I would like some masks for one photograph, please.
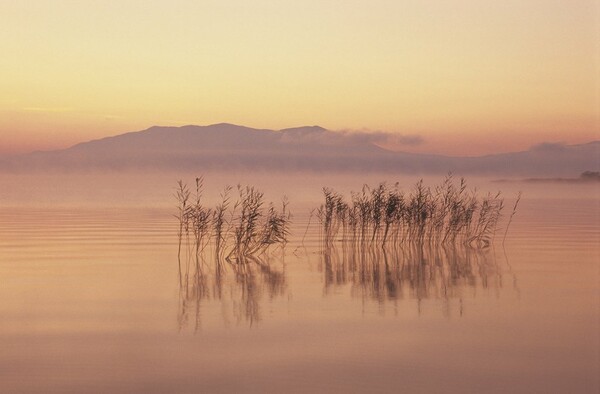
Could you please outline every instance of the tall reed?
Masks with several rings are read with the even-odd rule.
[[[175,192],[175,196],[177,201],[177,212],[175,216],[179,220],[178,235],[178,255],[179,271],[181,275],[181,250],[183,238],[184,234],[188,233],[189,229],[189,218],[188,220],[189,207],[188,203],[190,196],[190,192],[186,184],[185,184],[180,179],[177,183],[177,187]],[[181,276],[180,281],[181,283]]]
[[[177,200],[177,212],[175,216],[179,220],[178,239],[178,257],[181,274],[182,248],[184,240],[196,261],[196,271],[200,270],[200,262],[206,247],[212,245],[217,269],[221,268],[223,260],[240,263],[248,262],[248,257],[265,252],[272,248],[285,245],[288,239],[291,216],[288,209],[288,201],[284,197],[281,209],[277,209],[273,203],[266,204],[263,193],[252,186],[238,186],[238,196],[236,202],[231,201],[231,187],[227,186],[221,195],[221,202],[214,208],[208,208],[203,204],[204,184],[202,176],[195,179],[195,189],[193,195],[185,183],[178,181],[175,196]]]
[[[390,188],[386,183],[381,183],[375,187],[364,186],[360,192],[353,192],[348,203],[342,195],[329,188],[323,188],[324,202],[317,211],[317,216],[321,223],[323,241],[326,247],[337,241],[363,246],[399,245],[408,242],[435,244],[463,244],[481,248],[488,247],[493,241],[504,206],[501,194],[489,194],[482,198],[478,197],[476,191],[469,191],[464,178],[456,185],[451,174],[441,184],[432,188],[425,186],[422,180],[416,183],[409,193],[402,192],[397,184]]]

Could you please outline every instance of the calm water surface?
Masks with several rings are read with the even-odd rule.
[[[207,261],[202,278],[189,275],[180,283],[177,258],[177,224],[169,208],[39,207],[24,205],[0,208],[0,392],[149,393],[182,392],[449,392],[598,393],[600,364],[599,199],[593,194],[567,199],[524,197],[505,244],[481,251],[458,248],[408,248],[357,255],[338,247],[324,253],[318,241],[318,227],[303,205],[295,210],[293,236],[284,251],[277,251],[241,272],[230,267],[218,275]]]

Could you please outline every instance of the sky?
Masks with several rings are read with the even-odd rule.
[[[400,144],[394,149],[455,155],[477,155],[526,149],[541,142],[581,143],[600,139],[600,6],[598,0],[516,0],[494,1],[470,0],[427,1],[421,0],[304,0],[134,1],[0,0],[0,153],[7,154],[66,147],[81,141],[147,128],[153,125],[173,126],[227,122],[258,128],[279,129],[304,125],[319,125],[331,130],[398,133],[400,141],[417,139],[420,143]]]

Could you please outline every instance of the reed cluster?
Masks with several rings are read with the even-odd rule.
[[[177,202],[177,214],[175,215],[179,222],[178,233],[178,256],[181,269],[182,246],[186,245],[192,249],[192,253],[198,261],[208,245],[213,245],[214,256],[217,262],[226,261],[239,263],[248,261],[249,257],[260,254],[274,247],[285,245],[289,234],[290,216],[287,199],[283,199],[281,209],[277,209],[273,203],[266,203],[263,193],[251,186],[237,186],[237,198],[234,202],[231,196],[233,188],[228,185],[221,194],[221,201],[213,208],[206,207],[203,203],[203,178],[199,177],[195,181],[195,187],[192,192],[185,183],[179,180],[175,194]]]
[[[384,182],[375,187],[364,186],[360,192],[351,192],[350,201],[346,201],[343,195],[328,188],[323,188],[324,202],[317,211],[317,216],[321,223],[322,238],[326,247],[337,241],[357,246],[373,246],[398,245],[410,242],[436,244],[460,244],[483,248],[487,247],[492,243],[504,205],[503,199],[499,193],[479,197],[475,190],[468,190],[464,178],[456,185],[451,175],[445,178],[442,184],[432,188],[424,186],[422,179],[407,193],[403,192],[397,183],[390,187]]]

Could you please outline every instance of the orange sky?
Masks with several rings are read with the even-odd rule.
[[[160,125],[208,124],[226,122],[271,129],[317,124],[330,129],[380,130],[424,137],[423,145],[399,148],[414,151],[470,155],[524,149],[540,141],[584,142],[600,138],[599,66],[600,12],[597,0],[560,1],[542,0],[487,2],[476,0],[428,1],[292,0],[151,1],[39,1],[1,2],[0,50],[0,152],[5,153],[64,147],[80,141]]]

